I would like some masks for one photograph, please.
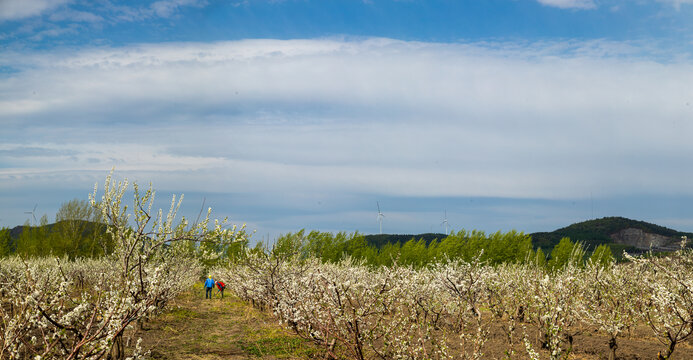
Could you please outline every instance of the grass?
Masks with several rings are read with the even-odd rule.
[[[150,357],[154,359],[190,359],[205,360],[228,359],[304,359],[322,357],[321,352],[312,342],[298,337],[281,326],[277,322],[271,315],[254,308],[235,297],[226,296],[222,300],[218,295],[213,299],[204,299],[204,291],[201,282],[172,302],[169,309],[145,325],[145,329],[131,333],[131,345],[135,343],[137,338],[143,338],[143,348],[151,350]]]
[[[238,342],[238,346],[244,350],[249,356],[261,358],[267,356],[278,358],[290,359],[297,358],[311,358],[318,355],[316,349],[306,345],[305,340],[274,331],[266,331],[254,337],[251,336]]]

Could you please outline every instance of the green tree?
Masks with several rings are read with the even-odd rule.
[[[46,215],[41,217],[39,226],[31,226],[28,220],[23,226],[22,231],[17,242],[17,254],[26,257],[38,257],[53,254],[53,250],[51,246],[51,242],[48,236],[47,226],[48,224]]]
[[[426,263],[426,247],[425,242],[422,238],[417,242],[415,238],[411,238],[411,239],[403,244],[400,250],[400,265],[410,265],[415,267],[419,267],[425,263]]]
[[[301,255],[304,249],[304,236],[305,230],[303,229],[296,233],[288,233],[280,236],[276,241],[272,248],[271,255],[277,257],[284,258],[288,258],[297,255]]]
[[[345,246],[342,253],[342,257],[349,255],[356,259],[367,259],[369,255],[371,247],[369,246],[367,241],[364,236],[358,234],[354,234],[348,238],[348,240],[344,242]]]
[[[325,262],[324,257],[327,248],[332,247],[332,234],[313,230],[305,237],[304,248],[304,252],[309,256],[314,257],[320,259]]]
[[[322,256],[321,258],[323,262],[338,262],[345,255],[344,253],[347,248],[347,242],[351,239],[359,235],[356,233],[349,235],[344,232],[340,232],[334,235],[330,234],[326,234],[322,235],[320,240],[324,241],[321,252]]]
[[[10,234],[10,229],[8,228],[3,228],[1,229],[0,230],[0,257],[5,257],[9,255],[13,252],[12,245],[12,240]]]
[[[614,256],[609,245],[605,244],[601,244],[593,251],[589,261],[591,264],[596,265],[603,267],[607,267],[611,265],[616,261]]]
[[[546,254],[544,254],[544,250],[540,249],[542,248],[537,248],[537,252],[535,253],[534,253],[534,258],[529,260],[535,263],[533,264],[540,268],[546,268]]]
[[[248,247],[249,239],[246,238],[239,241],[228,244],[226,251],[226,256],[231,263],[238,263],[246,259],[248,252]]]
[[[21,228],[21,232],[17,240],[16,250],[16,254],[25,257],[34,256],[35,248],[39,245],[35,244],[35,238],[32,233],[33,233],[33,228],[28,220],[27,220]]]
[[[585,255],[585,251],[581,243],[573,243],[570,238],[564,237],[560,241],[553,249],[551,253],[551,258],[548,263],[548,267],[552,270],[560,269],[570,265],[581,267],[583,264],[583,260]]]
[[[429,262],[429,263],[439,261],[440,259],[440,242],[438,239],[434,239],[434,240],[430,242],[426,250],[427,250],[427,254]]]
[[[388,243],[381,248],[378,255],[378,260],[376,265],[392,266],[394,263],[399,261],[400,253],[400,243]]]
[[[62,204],[56,214],[56,219],[51,236],[54,240],[54,250],[60,253],[65,254],[72,258],[79,257],[96,257],[109,253],[112,249],[113,245],[109,243],[105,235],[105,226],[101,217],[101,213],[86,200],[73,199]]]

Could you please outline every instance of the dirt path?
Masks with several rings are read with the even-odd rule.
[[[143,349],[151,349],[151,359],[190,359],[201,360],[224,359],[305,359],[318,356],[318,350],[309,342],[297,337],[283,329],[278,323],[267,314],[253,308],[233,297],[226,295],[222,300],[217,294],[213,300],[205,300],[202,284],[196,284],[192,290],[183,294],[171,304],[166,312],[146,324],[146,330],[137,332],[132,338],[143,338]]]

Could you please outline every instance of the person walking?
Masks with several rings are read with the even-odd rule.
[[[215,285],[215,281],[213,280],[211,275],[209,275],[205,282],[205,291],[206,289],[205,295],[205,299],[209,298],[210,299],[211,299],[213,294],[212,292]]]
[[[216,282],[216,285],[218,289],[218,291],[221,295],[222,300],[223,298],[225,286],[225,283],[221,280]]]

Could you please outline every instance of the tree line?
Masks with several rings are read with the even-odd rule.
[[[114,243],[111,236],[107,234],[106,227],[99,213],[85,200],[74,199],[63,203],[56,214],[55,223],[49,225],[47,216],[43,215],[37,225],[33,226],[27,221],[21,228],[18,234],[13,234],[12,229],[6,228],[0,229],[0,256],[17,255],[24,257],[37,257],[52,256],[73,258],[97,258],[112,253],[114,248]]]
[[[44,214],[37,224],[33,226],[27,221],[24,226],[13,229],[7,228],[0,229],[0,258],[14,255],[24,258],[34,258],[55,257],[73,259],[94,259],[103,257],[114,253],[116,246],[112,233],[107,227],[113,225],[107,225],[108,221],[102,218],[98,201],[94,206],[85,200],[74,199],[70,201],[63,203],[56,214],[55,223],[48,223],[48,217]],[[227,243],[220,243],[217,239],[207,238],[202,241],[180,240],[175,250],[191,258],[196,258],[206,268],[216,266],[225,261],[233,254],[248,248],[248,240],[244,229],[238,231],[244,234],[238,237],[237,242]],[[135,233],[137,229],[128,227],[124,236]],[[164,243],[162,248],[168,248],[172,244]],[[127,219],[117,219],[127,225]]]
[[[315,257],[324,262],[335,263],[349,257],[373,266],[391,266],[395,264],[417,267],[422,267],[435,262],[461,260],[469,262],[475,260],[494,265],[504,263],[518,263],[530,261],[544,267],[557,268],[565,266],[568,262],[583,263],[590,258],[601,263],[606,263],[614,259],[609,245],[602,244],[590,251],[581,243],[572,242],[567,236],[563,238],[547,253],[540,247],[534,248],[531,236],[517,231],[487,233],[475,230],[461,230],[439,239],[411,237],[408,241],[387,242],[379,241],[374,242],[364,234],[340,232],[336,233],[301,230],[297,232],[281,235],[271,247],[259,241],[252,249],[247,240],[225,245],[225,249],[205,249],[209,247],[220,246],[206,243],[194,245],[190,244],[190,253],[211,252],[224,254],[223,258],[207,261],[209,266],[226,259],[236,262],[251,252],[264,252],[279,256],[299,255],[306,258]],[[107,231],[100,214],[87,201],[75,199],[62,204],[56,215],[55,224],[49,224],[46,214],[42,217],[38,226],[31,226],[27,221],[20,234],[14,236],[8,228],[0,229],[0,256],[17,255],[24,257],[65,256],[72,258],[98,258],[113,252],[114,243]]]
[[[386,243],[381,246],[370,244],[362,233],[335,233],[299,230],[301,231],[281,235],[271,247],[259,242],[251,249],[243,249],[240,245],[229,251],[228,255],[231,260],[241,260],[249,252],[263,252],[273,256],[285,258],[297,255],[304,258],[318,258],[324,263],[336,263],[347,258],[358,260],[373,266],[386,266],[401,265],[419,268],[436,263],[461,260],[466,262],[479,261],[491,265],[530,262],[549,269],[562,268],[569,264],[582,267],[588,261],[605,265],[615,260],[609,245],[601,244],[589,252],[582,243],[574,242],[569,238],[562,238],[547,255],[541,248],[534,249],[530,235],[515,231],[488,233],[481,231],[457,231],[440,240],[436,239],[428,242],[423,238],[412,238],[405,242]]]

